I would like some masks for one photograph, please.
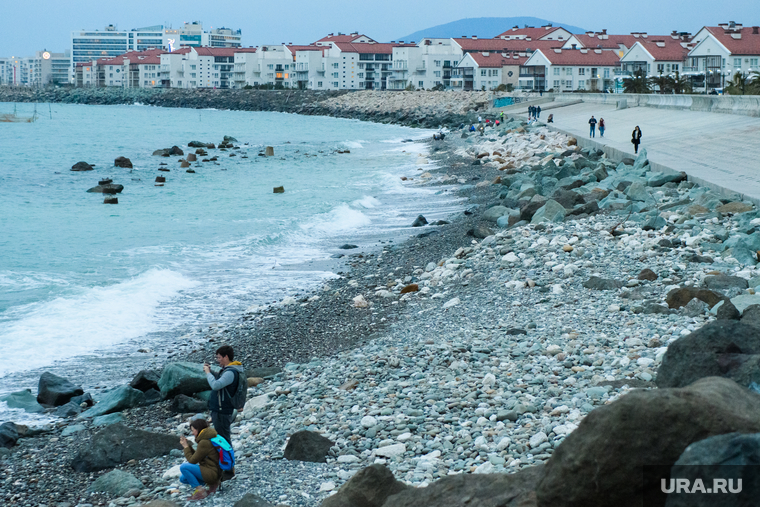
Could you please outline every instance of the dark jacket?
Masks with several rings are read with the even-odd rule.
[[[208,485],[219,484],[221,473],[218,463],[218,452],[214,447],[210,440],[218,435],[213,428],[209,427],[200,432],[200,434],[196,437],[197,449],[193,449],[193,447],[190,443],[183,451],[186,458],[189,463],[199,465],[204,482]]]
[[[240,375],[245,375],[245,371],[243,367],[239,362],[235,361],[220,371],[218,375],[212,374],[217,380],[227,371],[233,372],[234,378],[230,384],[217,390],[212,385],[212,391],[209,397],[208,404],[209,410],[223,414],[232,414],[234,410],[233,398],[239,386],[239,381]]]
[[[594,118],[592,118],[588,121],[589,125],[594,126],[597,124],[597,120]]]
[[[638,131],[634,129],[632,133],[632,143],[635,144],[640,144],[640,140],[642,136],[640,128]]]

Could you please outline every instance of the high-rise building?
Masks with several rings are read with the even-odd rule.
[[[184,47],[241,47],[241,30],[236,30],[221,28],[204,31],[201,22],[186,23],[179,29],[167,28],[162,25],[157,25],[127,30],[119,30],[113,25],[108,25],[103,31],[95,30],[78,30],[72,31],[71,40],[71,55],[70,68],[72,77],[77,63],[91,62],[101,58],[115,57],[130,51],[143,51],[154,48],[170,51]]]

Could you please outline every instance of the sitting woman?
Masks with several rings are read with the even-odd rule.
[[[201,500],[207,497],[209,493],[215,493],[220,483],[219,455],[210,440],[218,435],[216,431],[208,426],[207,420],[198,419],[191,421],[190,428],[196,440],[197,446],[195,450],[183,435],[180,440],[187,462],[180,466],[181,477],[179,481],[195,488],[188,500]],[[201,486],[205,484],[209,485],[209,491]]]

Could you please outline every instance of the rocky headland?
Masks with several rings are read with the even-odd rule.
[[[8,422],[0,427],[0,501],[19,506],[182,505],[189,491],[178,484],[178,465],[184,461],[177,442],[193,416],[204,416],[207,391],[199,364],[221,343],[231,343],[248,369],[250,399],[232,427],[238,475],[201,504],[249,506],[577,506],[640,505],[674,466],[756,462],[760,427],[758,368],[760,214],[753,204],[723,197],[689,182],[684,174],[652,172],[644,149],[636,159],[613,160],[541,125],[514,119],[479,136],[452,130],[443,141],[430,141],[430,157],[438,167],[407,175],[407,185],[437,185],[469,199],[464,211],[440,224],[417,220],[406,242],[346,255],[346,271],[311,295],[248,311],[226,327],[208,332],[206,349],[187,350],[183,361],[168,363],[161,370],[136,372],[133,382],[94,397],[65,379],[47,375],[35,393],[20,391],[3,400],[32,411],[52,410],[62,418],[49,427],[30,429]],[[350,94],[324,98],[330,108],[371,112],[379,105]],[[652,477],[643,475],[644,465],[661,465]],[[665,505],[664,494],[655,495],[652,505]],[[468,106],[451,114],[479,114]]]

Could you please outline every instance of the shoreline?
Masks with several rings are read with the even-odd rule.
[[[253,490],[274,504],[315,506],[367,464],[386,464],[397,478],[419,487],[457,473],[511,473],[552,461],[553,453],[594,408],[614,403],[632,388],[655,388],[654,377],[668,345],[716,318],[698,303],[675,311],[659,304],[671,290],[690,287],[715,270],[750,278],[760,274],[733,261],[739,250],[723,258],[715,254],[719,243],[693,241],[694,227],[751,230],[742,224],[758,213],[734,203],[721,203],[691,185],[669,181],[653,187],[655,207],[637,204],[632,183],[603,196],[586,193],[595,200],[564,209],[562,221],[518,222],[501,229],[484,214],[522,199],[548,206],[544,188],[522,182],[555,159],[575,165],[592,159],[597,164],[581,174],[595,178],[577,186],[568,175],[566,191],[607,181],[616,189],[617,178],[637,178],[631,170],[586,151],[583,155],[567,146],[541,148],[554,139],[538,125],[528,128],[523,125],[499,137],[494,131],[460,140],[458,131],[447,136],[446,149],[432,152],[430,158],[441,158],[437,172],[452,176],[469,200],[466,212],[446,226],[421,228],[420,232],[441,231],[362,258],[344,278],[329,281],[319,299],[300,306],[275,308],[228,330],[227,340],[216,340],[187,358],[200,363],[223,341],[239,345],[245,367],[285,366],[280,373],[251,389],[250,396],[269,395],[269,401],[241,419],[233,432],[240,445],[242,471],[223,498],[230,503]],[[282,460],[283,441],[297,429],[315,429],[335,442],[325,465]],[[182,460],[166,457],[118,466],[140,478],[148,487],[140,502],[155,497],[179,500],[171,481],[160,481],[160,472]],[[92,428],[75,440],[59,438],[59,427],[53,434],[19,440],[24,449],[40,447],[34,458],[63,464],[63,456],[87,444]],[[171,413],[168,401],[124,412],[128,425],[174,433],[186,416]],[[113,497],[67,492],[67,500],[108,503]],[[91,479],[71,472],[65,478],[68,488],[83,490]],[[508,141],[516,167],[501,170],[503,143]],[[400,286],[416,281],[429,291],[398,295]],[[375,307],[355,309],[350,303],[357,294],[363,294]],[[12,457],[7,462],[23,480],[25,466]],[[638,278],[644,268],[652,268],[656,280]],[[400,454],[390,454],[388,447],[404,444]],[[564,218],[569,209],[591,211]],[[709,211],[731,204],[733,212]],[[540,165],[546,151],[558,154]],[[482,225],[492,230],[473,237]],[[645,228],[649,219],[662,227]],[[559,192],[556,199],[576,198]],[[597,202],[597,210],[582,207]]]

